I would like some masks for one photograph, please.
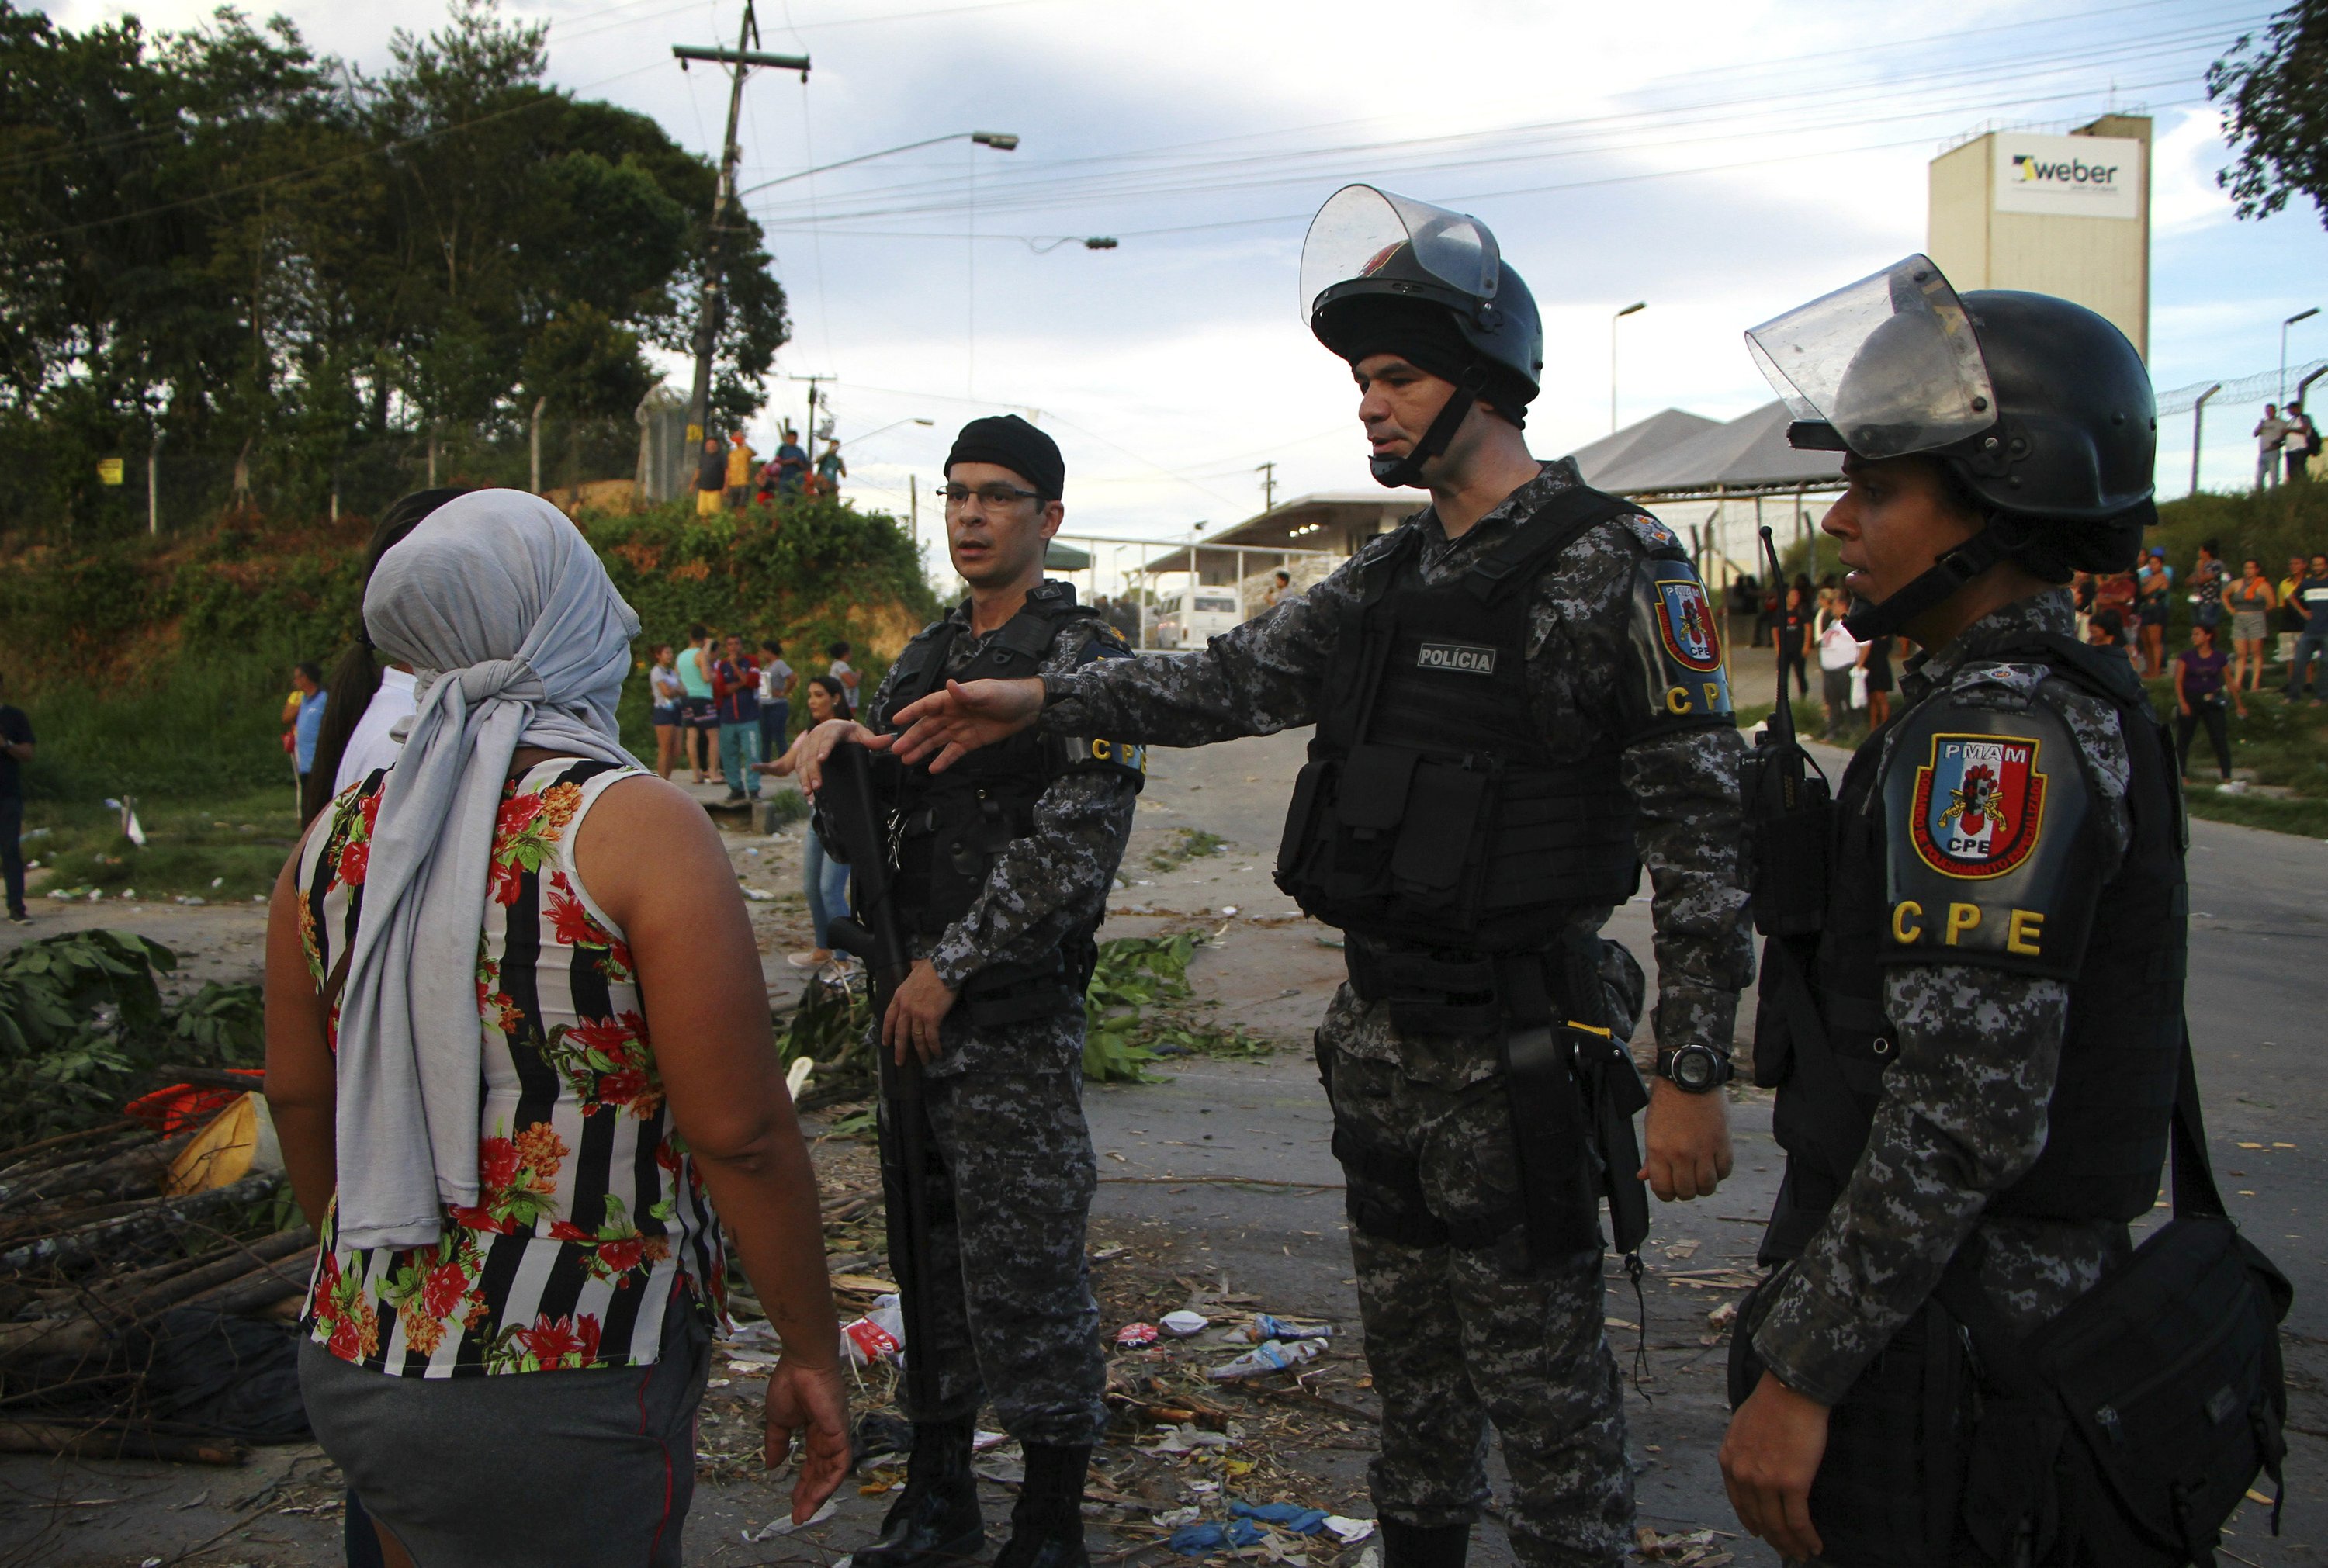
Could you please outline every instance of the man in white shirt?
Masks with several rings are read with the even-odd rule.
[[[2252,432],[2258,442],[2255,489],[2259,492],[2279,483],[2279,452],[2289,427],[2287,421],[2281,417],[2276,404],[2267,403],[2265,415]]]
[[[393,765],[401,753],[401,741],[391,735],[392,728],[417,712],[415,677],[408,668],[392,664],[381,669],[379,686],[349,738],[336,770],[333,788],[333,795],[375,771]]]

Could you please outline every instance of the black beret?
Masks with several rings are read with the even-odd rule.
[[[1059,499],[1063,495],[1065,464],[1057,444],[1047,434],[1016,414],[974,419],[962,427],[945,462],[948,474],[956,464],[966,462],[985,463],[1005,467],[1020,475],[1045,501]]]

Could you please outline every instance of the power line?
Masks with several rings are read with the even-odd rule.
[[[1863,118],[1805,123],[1807,103],[1832,111],[1875,101],[1896,105],[1911,88],[1955,89],[1951,97],[1875,119],[1893,121],[1994,105],[1985,85],[2071,70],[2089,76],[2096,64],[2141,63],[2215,42],[2213,28],[2184,28],[2126,40],[2106,51],[2082,47],[2044,55],[1945,66],[1876,80],[1852,80],[1775,99],[1766,79],[1747,93],[1595,116],[1431,136],[1341,142],[1318,146],[1240,152],[1157,164],[1175,149],[1156,149],[1045,162],[999,172],[981,192],[981,206],[1019,210],[1076,202],[1200,193],[1305,181],[1320,161],[1395,158],[1407,172],[1548,156],[1569,143],[1699,125],[1725,127],[1721,139],[1733,138],[1740,126],[1784,116],[1774,135],[1872,122]],[[822,211],[829,223],[954,209],[959,205],[953,181],[942,178],[888,183],[857,192],[854,207]],[[1495,145],[1516,139],[1525,144],[1498,156]],[[2066,91],[2018,99],[2028,102],[2076,94]],[[1966,89],[1981,90],[1978,99],[1967,100]],[[784,208],[765,209],[781,221]],[[1793,62],[1779,61],[1766,73]],[[1632,150],[1630,145],[1597,150]]]

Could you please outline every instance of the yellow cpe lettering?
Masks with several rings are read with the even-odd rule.
[[[1681,686],[1669,687],[1665,696],[1665,702],[1670,713],[1676,715],[1685,714],[1690,711],[1690,702],[1686,689]]]
[[[1704,698],[1705,709],[1710,712],[1719,706],[1721,699],[1721,689],[1719,683],[1710,681],[1703,683]]]
[[[1923,912],[1920,904],[1913,900],[1904,900],[1895,906],[1892,919],[1892,933],[1895,941],[1902,945],[1912,944],[1920,941],[1923,934],[1920,917]],[[1916,925],[1910,924],[1910,919],[1916,920]]]
[[[2036,911],[2016,908],[2011,912],[2005,945],[2007,951],[2019,955],[2039,956],[2043,915]]]
[[[1977,906],[1962,903],[1950,903],[1947,915],[1944,941],[1948,945],[1957,945],[1960,934],[1976,928],[1981,920],[1981,912]]]
[[[1096,760],[1108,760],[1112,758],[1112,751],[1111,743],[1105,739],[1094,739],[1090,745],[1091,755]]]

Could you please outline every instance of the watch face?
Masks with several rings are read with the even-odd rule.
[[[1695,1047],[1676,1052],[1672,1064],[1674,1079],[1683,1087],[1693,1090],[1704,1090],[1713,1087],[1719,1068],[1709,1052]]]

